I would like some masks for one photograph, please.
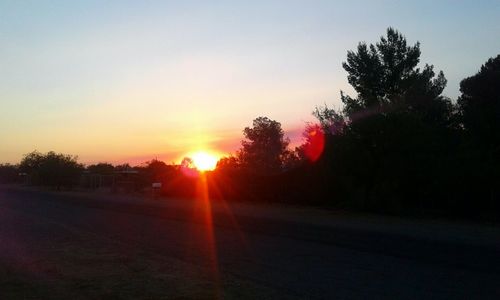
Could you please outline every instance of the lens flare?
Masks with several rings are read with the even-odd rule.
[[[310,161],[314,162],[318,160],[323,152],[325,145],[325,135],[322,129],[319,125],[315,125],[308,128],[306,134],[306,143],[304,147],[304,151],[306,156]]]

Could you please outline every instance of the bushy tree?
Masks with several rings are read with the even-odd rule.
[[[177,170],[176,166],[171,165],[167,165],[165,162],[155,159],[147,162],[145,167],[143,168],[143,172],[147,178],[151,182],[163,182],[168,180],[168,178],[172,177]]]
[[[240,166],[239,167],[239,162],[237,158],[237,157],[230,155],[231,156],[222,157],[222,158],[218,160],[216,168],[217,170],[226,171],[231,171],[238,170]]]
[[[7,164],[0,164],[0,183],[12,183],[20,181],[19,174],[19,168],[17,165]]]
[[[241,142],[242,146],[238,154],[238,160],[243,167],[258,173],[269,174],[277,172],[281,170],[283,165],[283,159],[288,147],[289,141],[285,136],[280,123],[265,117],[258,117],[253,122],[253,127],[246,127],[243,132],[246,139]]]
[[[457,101],[461,128],[463,129],[462,144],[454,156],[456,163],[450,175],[454,182],[454,189],[457,194],[457,198],[462,198],[462,204],[463,210],[485,212],[492,214],[500,215],[500,107],[500,55],[494,58],[490,58],[480,69],[478,73],[461,81],[460,86],[461,95]]]
[[[344,115],[338,111],[325,105],[316,107],[313,112],[313,116],[315,116],[321,125],[322,129],[325,134],[335,135],[342,134],[344,130],[346,125],[346,121]],[[305,137],[307,137],[311,131],[315,131],[315,128],[310,126],[306,126]]]
[[[122,163],[124,164],[117,165],[115,166],[115,170],[118,171],[124,171],[133,170],[134,168],[128,163]]]
[[[474,139],[474,143],[483,147],[490,148],[498,148],[500,145],[500,54],[496,58],[491,58],[483,65],[478,73],[461,81],[460,86],[461,95],[458,100],[458,105],[460,114],[464,128]],[[500,149],[495,150],[500,151]]]
[[[184,157],[182,161],[181,162],[180,166],[183,168],[191,169],[195,169],[197,167],[195,167],[193,159],[189,157]]]
[[[431,65],[425,65],[420,69],[420,44],[408,45],[405,37],[396,30],[389,28],[385,37],[375,44],[360,43],[355,51],[348,51],[347,61],[342,64],[348,75],[348,81],[356,92],[356,96],[348,96],[341,92],[341,99],[344,105],[342,114],[327,107],[318,107],[313,113],[320,123],[326,134],[324,154],[320,162],[322,175],[332,178],[332,185],[341,182],[350,187],[346,191],[351,194],[345,197],[354,197],[361,208],[384,210],[397,210],[410,207],[421,207],[422,198],[429,202],[431,192],[436,191],[437,178],[441,178],[440,167],[450,149],[449,130],[452,108],[450,100],[441,95],[447,81],[441,71],[436,75]]]
[[[83,169],[83,166],[77,162],[77,157],[75,156],[58,153],[51,151],[45,154],[35,151],[34,151],[24,156],[19,167],[21,171],[27,173],[32,179],[32,183],[50,186],[59,189],[62,187],[69,187],[77,184]]]
[[[382,37],[378,43],[368,45],[363,42],[359,44],[356,51],[348,51],[347,61],[343,63],[343,68],[348,72],[348,81],[357,93],[356,98],[341,93],[341,97],[344,104],[344,111],[353,121],[369,115],[394,111],[409,111],[422,113],[424,117],[438,122],[450,115],[451,103],[448,99],[441,96],[447,82],[441,70],[436,76],[432,65],[425,65],[421,70],[418,66],[421,52],[419,42],[409,47],[405,37],[393,28],[388,28],[386,37]]]
[[[297,160],[304,161],[309,161],[314,162],[318,160],[322,153],[324,149],[326,136],[324,127],[322,125],[313,123],[307,123],[302,135],[303,141],[301,145],[296,148],[296,152]]]
[[[22,172],[24,172],[28,174],[32,174],[38,171],[40,168],[44,160],[44,155],[36,150],[32,152],[25,155],[21,161],[19,167]]]
[[[96,163],[98,164],[93,164],[86,167],[86,169],[90,172],[95,174],[106,175],[113,174],[115,170],[115,168],[112,164],[108,163]]]

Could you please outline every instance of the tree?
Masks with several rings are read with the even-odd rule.
[[[146,165],[143,169],[144,176],[151,182],[148,183],[155,182],[166,182],[174,176],[178,169],[178,167],[174,165],[169,165],[164,162],[157,159],[154,159],[146,163]]]
[[[17,165],[7,164],[0,164],[0,183],[10,183],[17,182],[20,180],[19,175],[19,168]]]
[[[218,170],[227,171],[233,171],[239,169],[239,163],[238,159],[234,156],[230,155],[230,156],[220,158],[218,162],[217,163],[216,169]]]
[[[19,168],[21,171],[29,174],[38,171],[44,159],[44,155],[36,150],[30,153],[26,154],[21,161]]]
[[[500,210],[500,190],[499,186],[500,178],[500,54],[494,58],[490,58],[480,69],[478,73],[461,81],[460,86],[461,95],[457,100],[459,117],[463,131],[463,145],[458,153],[456,170],[458,174],[466,174],[470,176],[454,176],[454,184],[463,199],[465,209],[471,212],[471,208],[498,214]],[[474,205],[468,204],[472,198]]]
[[[19,167],[20,172],[25,173],[28,177],[28,181],[32,184],[37,184],[41,183],[40,176],[40,171],[42,164],[44,160],[44,155],[36,150],[30,153],[26,154],[20,162]]]
[[[474,143],[489,148],[496,148],[499,152],[500,140],[500,54],[495,58],[491,58],[483,65],[478,73],[461,81],[460,86],[460,90],[462,94],[457,101],[460,115],[464,128],[470,135],[474,139]]]
[[[418,66],[420,62],[420,44],[408,45],[405,37],[393,28],[387,28],[387,34],[374,44],[360,43],[355,51],[348,51],[343,67],[348,73],[348,81],[356,92],[356,96],[349,96],[341,92],[341,99],[344,105],[342,114],[328,107],[317,107],[314,113],[325,133],[325,142],[323,154],[316,164],[323,175],[331,179],[332,185],[344,182],[354,202],[359,203],[360,209],[397,210],[406,207],[419,207],[422,199],[430,199],[431,192],[436,191],[437,179],[442,177],[439,169],[450,150],[448,141],[452,107],[450,100],[441,95],[447,81],[441,71],[437,75],[431,65]],[[416,191],[408,194],[409,189]]]
[[[302,164],[303,160],[303,156],[298,147],[294,150],[285,150],[281,157],[282,163],[282,169],[286,171],[294,169],[298,167]]]
[[[173,167],[168,165],[164,162],[157,159],[152,160],[145,163],[146,165],[144,168],[145,173],[146,173],[151,181],[158,180],[162,177],[163,177],[168,173],[172,171]]]
[[[382,37],[378,43],[368,45],[363,42],[358,45],[356,52],[348,50],[347,61],[343,63],[343,67],[348,73],[348,81],[357,93],[357,97],[353,98],[341,92],[341,98],[344,105],[344,112],[353,120],[369,115],[396,110],[401,111],[407,110],[421,113],[430,119],[446,118],[450,114],[451,102],[447,99],[440,96],[446,85],[446,80],[441,70],[436,77],[432,65],[425,65],[423,69],[417,68],[420,60],[420,46],[418,42],[412,46],[408,46],[405,37],[393,28],[387,28],[387,37]]]
[[[333,135],[342,134],[345,128],[346,124],[344,116],[336,110],[332,108],[330,108],[326,105],[318,107],[317,106],[313,112],[313,116],[317,118],[321,126],[324,133]],[[306,126],[306,131],[304,134],[307,136],[311,130],[310,126]]]
[[[319,159],[323,152],[325,144],[325,133],[324,126],[317,124],[307,123],[303,135],[303,144],[296,148],[296,152],[297,160],[304,161],[308,161],[315,162]]]
[[[122,163],[124,164],[116,165],[115,167],[115,171],[121,171],[119,172],[124,171],[133,170],[134,168],[128,163]]]
[[[181,168],[191,169],[195,169],[195,167],[193,159],[189,157],[184,157],[180,164]]]
[[[115,168],[112,164],[108,163],[98,163],[96,164],[88,165],[86,169],[90,172],[95,174],[106,175],[113,174],[115,170]]]
[[[77,162],[77,156],[67,155],[51,151],[45,154],[35,151],[25,155],[20,164],[20,170],[30,175],[32,179],[32,183],[54,187],[59,190],[63,186],[68,187],[76,185],[83,169],[83,166]]]
[[[253,122],[253,127],[246,127],[243,132],[246,140],[241,141],[242,146],[238,154],[238,160],[243,167],[258,173],[268,174],[277,172],[281,170],[284,156],[288,147],[289,141],[285,136],[280,123],[265,117],[257,117]]]
[[[172,181],[179,169],[178,166],[173,165],[169,165],[162,161],[157,159],[153,159],[144,163],[140,166],[133,168],[138,171],[139,175],[137,179],[138,186],[144,188],[150,188],[152,183],[162,183],[164,188],[168,183]]]

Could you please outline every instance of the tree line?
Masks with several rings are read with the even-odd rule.
[[[454,101],[442,94],[447,82],[444,73],[427,64],[420,66],[420,44],[408,45],[406,38],[395,29],[389,28],[376,44],[359,43],[356,50],[347,52],[347,59],[343,64],[349,83],[357,94],[353,96],[340,92],[343,108],[338,110],[325,106],[316,107],[313,113],[318,124],[308,124],[304,133],[304,144],[292,151],[287,148],[287,141],[278,123],[265,117],[254,120],[253,128],[246,128],[244,134],[246,139],[237,155],[220,160],[219,166],[227,173],[250,172],[255,174],[240,180],[239,184],[251,186],[250,191],[263,191],[271,201],[307,202],[311,204],[326,205],[401,214],[448,214],[464,216],[489,217],[499,215],[500,181],[500,56],[488,59],[476,74],[462,80],[460,84],[461,95]]]
[[[207,173],[211,196],[215,199],[238,199],[245,198],[257,201],[290,202],[401,214],[443,214],[472,217],[499,217],[500,175],[500,56],[488,59],[475,74],[461,81],[459,98],[452,100],[442,94],[447,82],[443,71],[435,72],[433,65],[420,63],[420,43],[409,45],[405,37],[395,29],[389,28],[376,44],[359,43],[355,50],[347,52],[347,59],[342,65],[356,95],[348,95],[341,91],[340,96],[343,106],[338,110],[325,105],[316,107],[313,113],[318,122],[306,124],[303,136],[303,144],[292,150],[280,123],[265,117],[257,117],[251,126],[243,130],[244,138],[237,152],[220,160],[215,171]],[[78,173],[84,170],[74,157],[50,152],[44,155],[34,152],[25,156],[19,166],[19,171],[37,175],[40,184],[59,186],[74,184]],[[161,180],[171,187],[163,191],[170,195],[181,194],[190,188],[191,181],[182,177],[182,165],[176,166],[153,160],[140,167],[143,185],[152,180]],[[101,173],[117,171],[117,166],[102,164],[86,167],[87,172]],[[0,176],[14,167],[4,165],[0,167]],[[48,179],[49,174],[57,174],[56,178]]]

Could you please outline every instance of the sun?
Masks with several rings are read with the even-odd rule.
[[[214,155],[204,151],[199,151],[192,154],[191,157],[193,161],[194,166],[200,171],[209,171],[214,170],[217,164],[218,158]]]

